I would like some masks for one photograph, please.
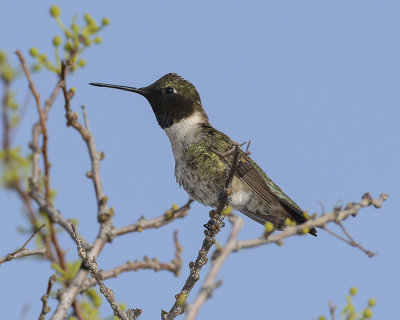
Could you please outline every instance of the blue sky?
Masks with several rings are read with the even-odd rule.
[[[141,1],[72,1],[59,2],[64,22],[68,24],[75,12],[80,17],[88,11],[98,20],[106,15],[112,22],[102,33],[103,43],[85,51],[86,67],[69,78],[69,85],[77,87],[73,107],[77,112],[84,103],[98,148],[107,154],[101,168],[105,191],[116,210],[115,225],[121,226],[134,222],[143,214],[149,218],[162,214],[172,203],[182,204],[188,199],[186,194],[174,181],[174,162],[168,139],[158,126],[146,100],[137,95],[87,86],[89,82],[106,82],[136,86],[146,86],[167,72],[177,72],[196,85],[212,124],[239,142],[252,139],[252,156],[277,184],[305,210],[321,213],[321,203],[327,212],[336,204],[357,200],[368,190],[375,197],[384,191],[391,195],[381,210],[366,209],[355,219],[348,219],[346,226],[353,236],[366,247],[380,253],[372,259],[321,231],[318,238],[311,237],[291,238],[282,248],[272,245],[232,254],[219,275],[224,282],[202,309],[198,319],[223,318],[227,319],[264,318],[283,320],[316,318],[322,314],[328,315],[328,301],[333,301],[339,309],[345,305],[344,296],[352,285],[359,289],[354,303],[360,310],[371,296],[377,299],[377,305],[373,310],[376,319],[390,319],[397,313],[400,260],[398,253],[400,219],[398,213],[400,166],[399,92],[400,44],[398,36],[400,7],[399,1],[252,1],[233,3],[229,1]],[[118,300],[143,309],[142,319],[158,319],[161,309],[169,309],[188,274],[188,262],[194,259],[203,239],[203,224],[207,221],[209,209],[199,204],[194,204],[189,216],[162,229],[124,236],[107,246],[99,259],[101,268],[108,269],[127,260],[142,259],[144,255],[170,261],[173,256],[172,230],[179,229],[179,238],[184,248],[182,275],[177,279],[170,274],[145,271],[124,274],[108,283],[115,292]],[[81,232],[90,240],[97,234],[96,207],[92,184],[84,176],[89,167],[87,151],[80,137],[71,129],[65,127],[62,99],[57,99],[50,116],[49,123],[52,186],[58,190],[57,206],[66,217],[79,217]],[[17,49],[26,53],[32,45],[52,57],[51,37],[62,33],[47,12],[50,5],[58,2],[4,1],[0,12],[1,48],[11,53]],[[23,305],[29,305],[28,319],[37,318],[41,307],[40,300],[51,272],[47,264],[28,259],[4,264],[0,271],[1,292],[2,317],[16,320]],[[0,238],[0,257],[24,243],[26,236],[16,233],[17,226],[25,225],[18,202],[13,195],[0,191],[4,225]],[[27,145],[32,123],[38,118],[32,99],[15,142]],[[43,98],[48,96],[56,81],[54,75],[44,72],[34,78]],[[245,217],[245,224],[240,239],[254,238],[262,232],[260,226]],[[26,83],[22,80],[15,85],[21,101],[27,95]],[[70,257],[76,257],[76,248],[65,235]],[[217,237],[222,244],[229,233],[226,227]],[[104,304],[103,316],[111,313]]]

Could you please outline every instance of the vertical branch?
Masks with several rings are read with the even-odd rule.
[[[65,102],[65,108],[67,121],[67,125],[71,126],[77,130],[87,145],[91,161],[92,168],[88,176],[92,179],[95,190],[98,208],[98,221],[102,222],[108,219],[110,215],[107,205],[107,197],[105,197],[100,177],[100,161],[104,159],[105,155],[104,152],[97,151],[92,134],[91,134],[88,126],[88,122],[85,110],[83,107],[84,120],[86,127],[77,121],[78,117],[77,114],[72,111],[70,107],[70,100],[73,96],[74,92],[67,89],[66,82],[66,74],[70,66],[69,65],[67,60],[62,62],[61,78],[63,82],[63,88],[62,86]]]
[[[92,179],[95,191],[98,208],[98,220],[100,224],[100,230],[95,241],[87,253],[87,257],[91,260],[98,257],[107,241],[111,240],[112,220],[112,211],[108,209],[107,202],[107,197],[104,195],[100,175],[100,162],[104,157],[104,153],[97,151],[93,137],[88,128],[83,126],[78,120],[77,114],[71,110],[70,101],[74,94],[74,90],[68,90],[66,83],[66,76],[71,67],[68,61],[62,61],[61,75],[63,95],[64,95],[67,126],[72,126],[81,136],[86,143],[91,161],[91,170],[88,176]],[[51,318],[53,320],[60,320],[65,318],[68,310],[78,294],[81,287],[87,278],[88,274],[88,269],[81,268],[59,298],[59,303],[54,313]],[[72,229],[70,233],[72,236]],[[84,121],[87,123],[87,119]]]
[[[45,296],[44,294],[41,299],[43,304],[42,307],[41,314],[40,312],[39,320],[45,320],[45,318],[46,314],[50,312],[50,308],[48,305],[48,301],[51,291],[52,287],[56,280],[56,276],[54,275],[53,275],[49,278],[48,283],[48,285]]]
[[[25,60],[20,51],[16,51],[16,55],[17,55],[19,59],[25,74],[28,80],[29,87],[34,97],[39,115],[39,119],[43,138],[42,147],[42,151],[44,164],[44,168],[45,172],[44,176],[46,200],[48,203],[50,200],[50,189],[49,178],[50,164],[48,156],[48,133],[46,123],[46,119],[43,108],[42,108],[40,99],[40,95],[37,91],[35,87],[34,83],[27,66]]]
[[[203,243],[195,262],[190,262],[189,266],[190,268],[190,273],[180,293],[175,296],[176,300],[169,312],[163,311],[161,316],[163,320],[172,320],[177,316],[185,312],[184,308],[186,303],[187,298],[196,283],[200,278],[200,272],[203,266],[207,263],[208,259],[207,256],[210,249],[216,241],[216,236],[219,232],[222,225],[222,211],[229,201],[229,196],[231,193],[230,186],[234,177],[237,167],[240,150],[238,143],[234,143],[233,148],[226,154],[234,152],[233,159],[224,187],[224,190],[220,196],[220,200],[216,209],[210,212],[210,219],[206,225],[205,235]]]
[[[32,78],[23,56],[20,51],[17,50],[16,53],[19,59],[25,74],[28,80],[29,87],[34,97],[39,115],[39,122],[43,139],[42,144],[41,152],[43,156],[44,166],[45,199],[47,204],[51,203],[50,202],[50,183],[49,179],[50,169],[50,164],[48,154],[48,133],[46,123],[46,117],[40,101],[40,96],[35,86]],[[57,254],[59,261],[60,266],[66,271],[66,265],[64,253],[60,246],[56,233],[56,230],[53,221],[50,220],[50,236]]]
[[[239,232],[243,225],[243,221],[240,217],[232,215],[229,220],[232,222],[232,228],[226,244],[222,249],[217,258],[213,261],[212,266],[210,270],[207,275],[198,295],[193,303],[190,307],[185,320],[191,320],[195,319],[200,309],[204,303],[210,296],[215,288],[218,286],[218,282],[216,282],[216,278],[223,264],[234,248],[236,243]]]

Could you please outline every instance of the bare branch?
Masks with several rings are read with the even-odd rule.
[[[117,317],[122,320],[129,320],[128,316],[121,309],[115,299],[113,291],[107,287],[104,283],[102,274],[98,271],[98,265],[95,258],[90,259],[86,251],[82,246],[79,238],[76,233],[76,226],[71,225],[72,229],[72,235],[76,241],[77,244],[78,254],[82,259],[84,264],[90,271],[91,276],[95,279],[99,287],[100,291],[104,296],[109,303],[112,309]]]
[[[227,204],[229,200],[229,196],[231,193],[230,186],[237,168],[238,160],[240,149],[238,144],[234,142],[234,154],[232,164],[225,183],[224,190],[222,193],[216,210],[210,211],[210,219],[207,224],[204,225],[206,229],[204,232],[205,236],[203,243],[195,262],[190,262],[189,266],[190,268],[190,273],[183,287],[179,293],[175,295],[176,301],[169,312],[162,310],[161,317],[165,320],[171,320],[184,312],[185,303],[188,296],[196,283],[200,278],[199,274],[203,266],[207,263],[208,259],[207,256],[210,249],[216,241],[216,236],[219,232],[223,223],[222,219],[223,219],[221,212]]]
[[[304,232],[314,227],[323,227],[328,223],[333,221],[335,222],[339,222],[343,221],[350,216],[356,216],[361,208],[372,206],[376,208],[380,208],[383,202],[387,200],[388,196],[387,194],[381,194],[379,198],[375,200],[371,197],[369,193],[367,193],[362,196],[362,201],[359,203],[352,203],[347,205],[345,209],[341,210],[335,210],[329,213],[323,215],[317,218],[313,218],[300,225],[286,227],[282,232],[276,234],[272,234],[267,237],[263,236],[259,238],[237,242],[234,251],[238,251],[242,249],[251,248],[269,243],[274,243],[281,245],[284,239],[294,235],[301,235],[306,233]]]
[[[70,67],[69,61],[62,61],[61,80],[63,81],[62,86],[64,97],[67,122],[67,125],[71,126],[77,130],[85,142],[87,146],[91,160],[91,169],[89,177],[92,178],[96,195],[98,210],[97,214],[100,225],[100,230],[93,245],[87,253],[89,259],[94,260],[99,255],[107,241],[111,240],[112,221],[113,211],[108,209],[106,196],[104,196],[100,176],[100,162],[104,157],[104,153],[97,151],[93,137],[87,126],[86,128],[78,122],[76,113],[71,110],[70,105],[70,100],[73,96],[74,90],[67,90],[66,81],[66,76]],[[84,269],[80,269],[64,292],[59,298],[59,303],[54,313],[51,318],[53,320],[61,320],[65,318],[69,309],[76,297],[80,293],[80,288],[88,276],[88,271]],[[136,317],[139,312],[131,312],[128,316]]]
[[[363,252],[370,257],[372,257],[376,255],[378,253],[370,251],[361,246],[361,244],[357,243],[351,236],[341,223],[337,223],[341,228],[343,230],[347,237],[347,239],[343,237],[329,229],[325,227],[320,227],[324,230],[333,236],[342,241],[343,241],[351,246],[355,247],[359,249]]]
[[[16,55],[17,55],[19,59],[25,74],[27,78],[29,83],[29,87],[35,99],[39,115],[41,129],[43,137],[42,150],[44,165],[45,172],[44,176],[46,196],[46,202],[50,202],[50,189],[49,176],[50,164],[48,156],[48,133],[46,123],[46,116],[43,109],[41,105],[40,96],[36,89],[28,67],[27,66],[24,58],[20,51],[16,51]]]
[[[48,216],[50,220],[59,225],[71,235],[72,231],[71,225],[69,221],[63,217],[60,211],[55,208],[50,204],[47,204],[45,199],[40,191],[36,190],[32,190],[29,195],[36,201],[39,206],[40,210],[45,211]],[[91,244],[86,240],[79,234],[78,234],[84,248],[87,249],[91,247]]]
[[[8,254],[4,257],[0,258],[0,265],[5,262],[9,261],[23,257],[35,255],[45,255],[47,251],[46,248],[42,248],[33,250],[29,250],[25,248],[26,246],[34,237],[45,225],[43,223],[43,225],[33,232],[33,233],[25,242],[20,248],[13,252]]]
[[[186,317],[187,320],[191,320],[195,319],[200,309],[206,300],[210,297],[212,293],[221,283],[216,281],[216,278],[223,264],[234,248],[236,243],[239,232],[243,225],[243,221],[240,217],[232,215],[228,218],[232,223],[232,228],[226,244],[222,249],[218,256],[213,262],[211,267],[202,286],[198,295],[192,305],[189,306],[189,310]]]
[[[100,176],[100,161],[104,159],[105,155],[104,152],[97,151],[93,136],[90,131],[87,116],[83,107],[84,119],[86,127],[81,124],[78,120],[78,115],[71,110],[70,103],[71,98],[72,98],[75,91],[67,90],[66,81],[66,74],[69,67],[68,61],[62,61],[62,67],[61,78],[63,81],[63,93],[64,95],[67,126],[72,126],[81,136],[86,143],[91,160],[91,167],[90,178],[92,179],[96,194],[98,209],[98,220],[100,223],[111,218],[112,214],[107,205],[107,198],[104,194]]]
[[[41,301],[42,299],[43,306],[42,304],[42,309],[39,317],[38,320],[45,320],[45,318],[46,314],[50,312],[50,308],[48,305],[48,301],[51,291],[52,287],[56,280],[56,276],[54,274],[49,278],[48,282],[48,286],[46,292],[46,294],[42,296]]]
[[[146,229],[154,228],[158,228],[163,226],[179,218],[185,217],[189,213],[190,205],[194,201],[190,199],[186,204],[176,210],[172,211],[168,211],[164,214],[158,217],[151,219],[147,220],[142,216],[136,223],[126,226],[115,229],[112,232],[112,238],[132,232],[142,231]]]
[[[146,257],[141,261],[129,261],[119,266],[113,268],[107,271],[100,271],[103,279],[104,280],[118,277],[121,273],[131,271],[137,271],[141,269],[151,269],[157,272],[163,270],[172,272],[175,276],[179,276],[179,273],[182,265],[182,261],[181,256],[182,248],[178,241],[177,236],[177,230],[174,232],[175,258],[171,262],[167,263],[159,262],[157,258],[149,259],[151,258]],[[96,279],[88,279],[81,287],[81,292],[85,291],[96,284]],[[59,292],[62,294],[62,291]]]
[[[44,248],[29,250],[24,248],[24,249],[21,250],[15,253],[9,254],[1,258],[0,259],[0,265],[4,263],[12,260],[35,255],[45,256],[47,253],[47,252],[46,248]]]

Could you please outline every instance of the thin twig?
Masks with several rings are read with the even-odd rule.
[[[42,304],[42,309],[39,317],[38,320],[45,320],[45,318],[46,314],[50,312],[50,308],[48,305],[48,301],[51,291],[52,287],[56,280],[56,276],[53,274],[49,279],[48,284],[47,291],[46,289],[46,294],[42,296],[41,301],[42,299],[43,306]]]
[[[12,260],[21,258],[31,256],[37,255],[44,256],[48,253],[47,252],[46,248],[41,248],[39,249],[32,249],[34,250],[23,249],[11,255],[10,254],[0,258],[0,265],[4,263]]]
[[[96,194],[98,210],[98,221],[101,223],[111,218],[113,214],[108,208],[107,203],[107,198],[104,194],[100,176],[100,161],[104,159],[105,155],[104,152],[97,151],[93,136],[90,131],[87,117],[85,109],[83,107],[85,127],[78,120],[78,115],[70,109],[70,101],[73,96],[74,92],[67,89],[66,82],[66,73],[70,66],[69,66],[68,62],[62,61],[62,67],[61,78],[63,81],[63,90],[67,123],[67,126],[72,126],[81,136],[87,145],[89,154],[91,159],[91,167],[90,178],[92,179]]]
[[[182,261],[181,257],[182,247],[179,242],[177,236],[177,230],[174,232],[175,258],[171,262],[167,263],[163,262],[159,262],[157,258],[151,259],[145,256],[142,261],[129,261],[124,264],[118,266],[106,271],[100,271],[102,275],[103,280],[114,278],[118,277],[121,273],[125,272],[142,270],[147,269],[151,269],[156,272],[161,271],[168,271],[172,272],[175,276],[179,276],[180,270],[182,265]],[[81,293],[85,291],[96,284],[96,280],[92,278],[87,280],[81,287]],[[60,290],[59,294],[62,294],[62,290]]]
[[[154,218],[148,220],[142,217],[136,223],[126,226],[118,228],[112,230],[112,238],[132,232],[142,231],[146,229],[158,228],[167,224],[179,218],[185,217],[189,213],[190,205],[194,201],[190,199],[186,204],[176,210],[168,211],[164,214],[158,217]]]
[[[44,223],[43,225],[33,232],[32,234],[25,242],[22,246],[13,252],[8,254],[4,257],[0,258],[0,265],[4,262],[23,257],[35,255],[45,255],[46,253],[46,248],[42,248],[33,250],[29,250],[25,248],[26,246],[34,237],[45,225]]]
[[[232,222],[232,228],[229,236],[227,241],[225,245],[222,249],[218,256],[213,262],[211,267],[201,288],[199,293],[193,303],[189,306],[189,310],[186,317],[186,320],[191,320],[195,319],[200,309],[206,300],[210,297],[212,293],[218,285],[216,278],[223,264],[232,251],[236,243],[239,232],[243,225],[243,220],[239,217],[233,215],[229,217],[230,222]]]
[[[118,304],[115,299],[113,291],[104,284],[103,278],[102,274],[98,271],[98,265],[95,258],[90,259],[86,251],[82,246],[79,238],[76,233],[76,226],[71,224],[72,230],[72,235],[76,241],[77,244],[78,254],[81,257],[86,268],[90,270],[91,277],[95,279],[99,287],[100,291],[104,296],[109,303],[114,313],[119,319],[124,320],[129,320],[127,314],[123,312]]]
[[[48,139],[49,137],[46,124],[46,116],[41,104],[40,95],[36,89],[28,67],[23,56],[21,52],[17,50],[16,53],[19,59],[25,74],[28,80],[29,87],[35,99],[37,108],[39,115],[40,126],[43,139],[42,143],[41,152],[43,156],[44,168],[45,197],[47,205],[50,203],[50,165],[48,153]],[[60,266],[65,270],[66,270],[65,252],[61,248],[58,239],[53,221],[50,220],[50,236],[58,257]]]
[[[17,51],[16,52],[29,83],[29,87],[35,99],[39,115],[39,122],[36,123],[33,128],[33,138],[31,147],[33,151],[32,177],[30,184],[32,192],[39,191],[39,177],[40,173],[39,162],[39,153],[41,152],[43,156],[44,166],[45,200],[46,206],[50,206],[50,165],[48,153],[48,133],[46,124],[47,116],[52,104],[57,96],[60,89],[60,81],[57,85],[50,97],[46,102],[45,106],[42,110],[40,96],[36,89],[28,68],[21,52]],[[51,241],[56,251],[58,259],[57,262],[63,270],[67,270],[67,265],[65,259],[65,252],[61,249],[56,232],[54,221],[50,218],[49,228]],[[73,306],[76,314],[81,318],[79,305],[77,301],[73,301]],[[43,139],[41,148],[39,148],[38,143],[39,135],[42,134]],[[64,72],[64,77],[67,75]]]
[[[224,190],[221,195],[217,208],[210,212],[210,219],[206,225],[205,235],[202,246],[196,259],[195,262],[190,262],[189,266],[190,268],[190,273],[184,285],[179,293],[175,295],[176,300],[169,312],[162,310],[162,319],[167,320],[171,320],[183,313],[187,298],[197,281],[199,280],[202,267],[206,264],[208,260],[207,256],[210,249],[216,241],[216,235],[218,234],[223,223],[221,212],[227,204],[231,193],[230,186],[237,168],[238,160],[240,149],[238,144],[234,142],[234,154],[232,163],[225,183]]]
[[[45,199],[43,195],[40,191],[36,190],[31,190],[30,195],[37,203],[41,211],[46,212],[50,220],[59,225],[66,231],[71,235],[72,230],[70,222],[64,218],[60,211],[55,208],[50,204],[47,204]],[[84,248],[87,249],[91,248],[92,246],[88,241],[84,239],[82,235],[78,234]]]
[[[96,238],[93,244],[87,252],[87,256],[92,260],[98,257],[106,243],[112,239],[111,236],[113,211],[108,209],[107,202],[107,197],[104,195],[100,175],[100,162],[104,157],[104,153],[97,151],[93,137],[90,131],[79,122],[77,114],[71,110],[70,101],[74,92],[67,89],[66,80],[66,75],[71,67],[68,60],[62,62],[62,67],[61,76],[63,93],[64,95],[67,125],[76,129],[86,143],[91,160],[91,169],[90,176],[92,179],[96,195],[98,210],[97,214],[100,225],[100,229]],[[84,269],[80,269],[70,283],[63,293],[59,298],[59,303],[50,320],[61,320],[65,318],[72,303],[80,292],[80,288],[88,276],[88,271]],[[136,317],[139,312],[131,312],[128,316]]]
[[[347,239],[343,237],[331,230],[325,227],[322,227],[323,231],[324,230],[333,236],[342,241],[343,241],[351,246],[355,247],[359,249],[367,255],[369,256],[367,257],[371,257],[376,256],[377,252],[373,252],[364,248],[361,244],[356,242],[354,239],[344,227],[342,223],[338,222],[337,223],[345,234],[347,238]]]
[[[44,176],[46,197],[46,201],[50,203],[50,189],[49,176],[50,164],[48,156],[48,133],[46,123],[46,117],[44,111],[41,106],[40,95],[36,89],[28,67],[23,56],[20,51],[17,50],[16,53],[19,59],[25,74],[28,79],[29,87],[35,99],[37,108],[39,115],[40,123],[43,137],[42,150],[44,165],[45,172]]]
[[[326,224],[333,221],[336,222],[340,222],[346,219],[350,216],[356,216],[361,208],[372,206],[376,208],[380,208],[383,202],[387,200],[388,196],[389,195],[382,193],[378,199],[373,199],[368,192],[362,196],[362,201],[359,203],[355,203],[349,204],[344,210],[335,210],[329,213],[324,214],[317,218],[315,217],[310,219],[304,223],[299,225],[286,227],[282,232],[276,234],[272,234],[267,237],[263,236],[259,238],[242,241],[237,241],[234,251],[238,251],[244,249],[251,248],[269,243],[274,243],[281,245],[284,239],[294,235],[299,235],[306,234],[306,231],[314,227],[319,227],[323,228]]]

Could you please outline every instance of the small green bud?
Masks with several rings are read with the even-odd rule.
[[[221,212],[222,215],[227,216],[225,215],[230,215],[232,212],[232,207],[230,206],[225,206],[223,210]]]
[[[88,37],[84,39],[84,42],[85,46],[89,46],[93,43],[92,42]]]
[[[30,47],[29,54],[33,57],[37,57],[39,54],[39,52],[37,48],[33,47],[31,49]]]
[[[102,38],[98,36],[99,37],[95,37],[94,40],[94,41],[96,44],[100,44],[102,42]]]
[[[66,30],[65,32],[65,36],[68,38],[72,38],[73,35],[70,30]]]
[[[349,293],[352,297],[353,296],[357,294],[357,288],[355,287],[351,287],[349,291]]]
[[[47,60],[47,56],[44,54],[40,54],[38,58],[41,62],[46,61]]]
[[[95,21],[89,13],[86,13],[84,16],[85,22],[86,20],[87,25],[93,25],[97,23]]]
[[[172,218],[173,215],[171,210],[167,210],[164,215],[166,215],[164,216],[168,219]]]
[[[181,293],[181,295],[180,293],[176,299],[176,301],[177,305],[181,307],[184,306],[188,295],[186,294]]]
[[[366,308],[363,312],[364,317],[367,318],[371,318],[373,314],[371,310],[372,309]]]
[[[69,41],[67,42],[66,42],[64,46],[64,50],[69,52],[73,50],[73,44]]]
[[[1,77],[7,82],[11,82],[15,76],[15,74],[12,68],[6,65],[1,72]]]
[[[326,317],[324,316],[320,316],[319,315],[318,320],[326,320]]]
[[[109,18],[104,17],[102,20],[102,24],[105,26],[110,24],[110,22]]]
[[[50,15],[56,18],[57,17],[61,14],[61,11],[59,7],[55,5],[54,5],[50,7]]]
[[[74,22],[71,26],[72,31],[76,34],[80,33],[79,32],[79,26],[75,23]]]
[[[178,205],[174,203],[173,205],[172,203],[171,209],[175,211],[179,209],[179,206]]]
[[[84,59],[80,59],[78,62],[78,66],[80,67],[84,67],[86,65],[86,61]]]
[[[76,92],[76,88],[75,87],[71,87],[69,90],[71,91],[69,92],[75,93]],[[106,196],[102,197],[107,199],[107,197]],[[105,201],[107,201],[106,199]]]
[[[32,68],[34,72],[35,71],[36,72],[41,70],[42,69],[42,65],[38,63],[35,63]]]
[[[60,36],[57,36],[53,37],[53,38],[52,42],[55,47],[58,47],[62,42],[62,40]]]
[[[368,306],[370,307],[374,307],[376,304],[376,300],[373,298],[372,298],[368,300]]]
[[[6,52],[2,50],[1,52],[0,50],[0,63],[3,63],[6,59],[7,58],[7,54]]]
[[[274,227],[273,223],[272,223],[268,221],[265,224],[265,232],[267,233],[271,233],[274,229]]]

